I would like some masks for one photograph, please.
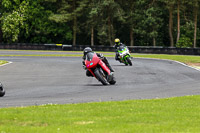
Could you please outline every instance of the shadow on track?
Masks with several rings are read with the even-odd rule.
[[[111,65],[114,66],[126,66],[123,64],[119,65]]]
[[[104,87],[109,86],[111,85],[102,85],[101,83],[99,84],[87,84],[83,86],[106,86]]]

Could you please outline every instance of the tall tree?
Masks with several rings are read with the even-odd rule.
[[[180,0],[177,0],[177,38],[176,42],[177,44],[180,38]]]
[[[0,0],[0,43],[2,43],[3,39],[3,33],[1,27],[2,27],[1,24],[1,18],[4,11],[3,7],[2,0]]]
[[[194,38],[193,47],[196,48],[197,32],[197,20],[198,14],[199,4],[199,0],[194,0]]]
[[[159,32],[158,34],[158,30],[161,28],[163,21],[164,20],[160,17],[162,16],[161,8],[158,7],[159,3],[154,0],[152,0],[148,5],[149,7],[148,8],[145,12],[146,16],[146,20],[144,21],[146,26],[149,26],[145,29],[147,29],[147,34],[151,39],[152,37],[153,46],[156,46],[156,37],[157,39]]]
[[[63,0],[61,1],[57,0],[53,0],[54,1],[52,2],[57,2],[59,3],[59,7],[56,13],[51,16],[50,18],[51,20],[55,20],[57,22],[61,23],[65,22],[64,23],[70,22],[74,23],[72,24],[73,26],[72,25],[73,33],[73,45],[76,45],[78,26],[78,17],[82,15],[82,12],[85,7],[87,7],[87,1],[89,0]],[[52,0],[48,0],[48,1],[52,1]]]
[[[89,0],[90,5],[89,3],[88,6],[86,13],[87,14],[86,16],[87,18],[85,24],[86,22],[86,28],[87,30],[90,35],[90,42],[91,46],[94,46],[95,44],[95,39],[94,41],[95,35],[94,36],[95,32],[95,28],[97,27],[98,21],[100,21],[98,16],[99,8],[98,10],[99,6],[99,5],[97,1],[95,0]]]
[[[182,22],[181,29],[181,34],[179,47],[192,47],[192,43],[193,45],[193,47],[195,47],[197,38],[198,38],[197,33],[198,29],[197,24],[197,20],[198,10],[197,12],[198,6],[198,2],[199,0],[195,1],[197,0],[192,1],[184,0],[182,1],[181,1],[184,6],[182,7],[183,11],[183,16],[184,20],[180,21]]]
[[[122,21],[123,15],[123,11],[118,3],[117,3],[113,0],[101,0],[103,1],[99,1],[99,16],[102,20],[100,24],[99,22],[98,29],[98,37],[101,38],[103,38],[102,37],[106,39],[102,39],[104,40],[100,39],[100,40],[102,44],[109,43],[111,47],[113,45],[113,41],[115,37],[114,21]],[[97,1],[99,0],[95,0]]]
[[[167,1],[167,5],[169,12],[169,30],[170,44],[171,47],[174,47],[174,43],[173,32],[173,15],[174,5],[174,1],[172,0],[167,0],[166,3]]]
[[[134,29],[136,26],[137,15],[136,14],[136,0],[128,0],[128,1],[124,3],[124,1],[120,1],[119,3],[122,7],[125,13],[125,19],[124,24],[127,25],[128,25],[129,30],[130,46],[134,46]]]

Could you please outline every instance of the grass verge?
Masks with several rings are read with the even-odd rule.
[[[200,63],[200,56],[195,56],[181,55],[169,55],[155,54],[136,54],[132,56],[136,57],[149,58],[162,59],[166,59],[178,61],[185,63]]]
[[[196,56],[180,55],[174,55],[158,54],[130,54],[134,57],[147,58],[166,59],[179,61],[185,63],[200,63],[200,56]],[[11,55],[0,55],[1,56],[44,56],[49,57],[53,56],[62,57],[81,57],[82,55],[82,51],[54,51],[52,52],[55,53],[59,53],[57,54],[46,54],[44,53],[47,52],[51,52],[53,51],[33,51],[31,51],[36,53],[34,54],[23,54],[19,55],[21,54]],[[108,52],[96,51],[102,53],[107,57],[114,57],[115,55],[115,53],[113,52]],[[40,54],[37,52],[43,52],[44,54]],[[63,52],[62,54],[58,54],[61,52]]]
[[[0,65],[2,65],[8,63],[7,61],[1,60],[0,61]]]
[[[185,97],[168,98],[164,99],[142,100],[137,100],[114,102],[88,103],[79,104],[57,105],[29,106],[31,107],[5,108],[0,108],[0,131],[3,132],[22,133],[26,132],[30,133],[41,132],[49,133],[56,132],[62,133],[71,132],[75,133],[76,132],[87,133],[85,132],[105,133],[140,132],[156,133],[165,132],[200,132],[200,126],[199,128],[200,118],[200,105],[198,101],[200,101],[200,96],[183,96]]]

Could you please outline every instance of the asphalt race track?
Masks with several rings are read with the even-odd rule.
[[[176,62],[163,60],[146,59],[132,58],[133,66],[125,66],[114,60],[114,58],[107,58],[115,70],[115,76],[117,81],[116,85],[112,85],[104,86],[94,78],[90,77],[86,77],[85,72],[82,68],[82,59],[78,57],[9,57],[3,56],[5,57],[0,57],[0,60],[5,60],[10,61],[13,63],[0,67],[0,80],[3,84],[7,94],[3,97],[0,97],[0,107],[5,107],[26,106],[30,105],[53,104],[80,103],[87,102],[114,101],[134,99],[144,99],[161,98],[190,95],[200,95],[200,71],[191,68],[183,65]]]

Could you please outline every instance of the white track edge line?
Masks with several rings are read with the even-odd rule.
[[[167,59],[160,59],[152,58],[138,57],[132,57],[135,58],[146,59],[157,60],[161,60],[172,61],[187,67],[194,69],[198,71],[200,71],[200,69],[193,67],[181,62],[173,60]]]
[[[2,67],[9,64],[14,63],[10,61],[9,62],[4,64],[0,65],[0,67]]]

